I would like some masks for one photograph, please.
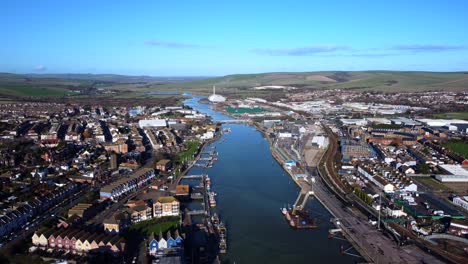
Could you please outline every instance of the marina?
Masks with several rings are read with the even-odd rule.
[[[217,249],[215,253],[223,254],[227,253],[227,229],[216,212],[212,210],[216,205],[216,198],[217,194],[211,190],[212,183],[208,174],[198,174],[196,175],[187,175],[181,177],[181,181],[185,184],[190,183],[192,187],[191,200],[190,202],[186,203],[184,213],[184,222],[191,223],[195,221],[197,227],[205,232],[209,237],[213,238],[212,240],[216,245]],[[194,217],[198,217],[198,219],[194,219]],[[202,206],[196,206],[200,205],[200,201]]]
[[[215,146],[218,153],[218,159],[211,168],[199,167],[193,167],[188,173],[195,175],[208,174],[212,183],[209,189],[215,192],[216,207],[208,208],[212,213],[212,220],[215,212],[221,220],[222,224],[220,230],[221,235],[224,227],[228,229],[223,240],[221,236],[218,241],[221,263],[310,263],[310,259],[325,259],[332,263],[355,263],[356,258],[346,255],[341,255],[341,244],[346,248],[351,244],[342,240],[328,239],[329,229],[334,228],[333,223],[328,222],[332,215],[315,199],[311,199],[305,204],[303,209],[313,213],[318,228],[309,228],[303,229],[299,232],[286,223],[285,217],[279,210],[288,202],[293,203],[297,198],[300,190],[291,178],[286,175],[281,165],[277,163],[271,154],[268,142],[260,132],[245,124],[223,124],[222,129],[229,129],[230,133],[225,132],[220,139],[206,146],[203,151],[208,150]],[[201,97],[195,98],[186,101],[187,105],[191,106],[202,112],[210,115],[216,120],[225,120],[230,118],[212,110],[209,105],[201,104],[197,102]],[[227,253],[222,254],[224,245]],[[212,223],[215,231],[215,219]]]

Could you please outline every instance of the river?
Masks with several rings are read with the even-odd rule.
[[[350,245],[346,241],[327,238],[331,215],[318,201],[311,198],[307,205],[307,209],[311,210],[318,220],[319,228],[310,230],[294,230],[290,228],[279,209],[288,204],[293,204],[299,192],[298,188],[271,155],[268,142],[254,127],[242,124],[228,124],[222,126],[231,128],[231,133],[224,134],[221,139],[213,143],[208,147],[215,146],[219,154],[219,161],[215,162],[212,168],[207,169],[195,167],[190,170],[188,174],[196,174],[207,173],[212,180],[212,188],[217,194],[217,205],[216,210],[228,229],[228,254],[222,257],[222,262],[233,263],[353,263],[362,259],[340,254],[341,244],[346,248]],[[212,110],[209,105],[197,103],[201,97],[195,96],[191,99],[187,99],[184,103],[199,111],[212,116],[214,120],[230,119],[229,117]]]

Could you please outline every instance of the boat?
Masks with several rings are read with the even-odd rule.
[[[212,224],[211,221],[207,221],[207,225],[208,231],[210,234],[214,234],[214,229]]]
[[[215,212],[214,215],[210,218],[212,218],[212,222],[216,227],[219,223],[219,218],[217,214]]]
[[[214,197],[215,195],[215,193],[214,192],[210,192],[208,193],[209,199],[209,203],[210,207],[214,207],[216,206],[216,202]]]
[[[293,227],[295,227],[295,222],[292,220],[290,220],[290,225]]]
[[[227,230],[224,224],[222,223],[224,222],[220,222],[218,226],[218,233],[221,238],[226,238],[227,236]]]
[[[291,216],[290,216],[289,212],[285,212],[287,213],[285,215],[287,220],[290,221],[291,220]]]
[[[286,215],[287,211],[288,212],[286,208],[281,208],[281,211],[283,215]]]
[[[225,238],[221,238],[219,244],[219,251],[222,255],[223,254],[227,252],[227,245],[226,240]]]

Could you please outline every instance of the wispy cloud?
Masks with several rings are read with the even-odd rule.
[[[261,48],[253,49],[249,50],[254,53],[262,55],[281,56],[305,56],[324,53],[328,53],[350,49],[346,46],[324,45],[317,45],[315,46],[311,46],[294,48],[278,49],[267,49]]]
[[[418,52],[438,52],[447,51],[458,50],[462,50],[467,48],[467,46],[459,45],[443,45],[423,44],[414,44],[412,45],[397,45],[392,48],[395,50],[405,51]]]
[[[152,46],[156,46],[168,48],[181,49],[188,49],[201,48],[202,46],[194,44],[185,43],[177,42],[166,41],[158,40],[147,40],[146,42],[145,40],[145,45]]]
[[[44,71],[48,68],[46,66],[42,65],[36,65],[38,66],[34,67],[34,70],[39,71]]]
[[[359,53],[361,52],[356,53],[350,52],[352,53],[344,53],[324,54],[320,54],[316,56],[325,57],[351,57],[370,58],[380,58],[382,57],[397,56],[402,54],[394,53]]]

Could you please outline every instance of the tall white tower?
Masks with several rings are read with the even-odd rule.
[[[213,103],[223,102],[226,101],[226,98],[220,95],[217,95],[216,92],[216,88],[217,87],[213,86],[213,94],[208,97],[208,100]]]

